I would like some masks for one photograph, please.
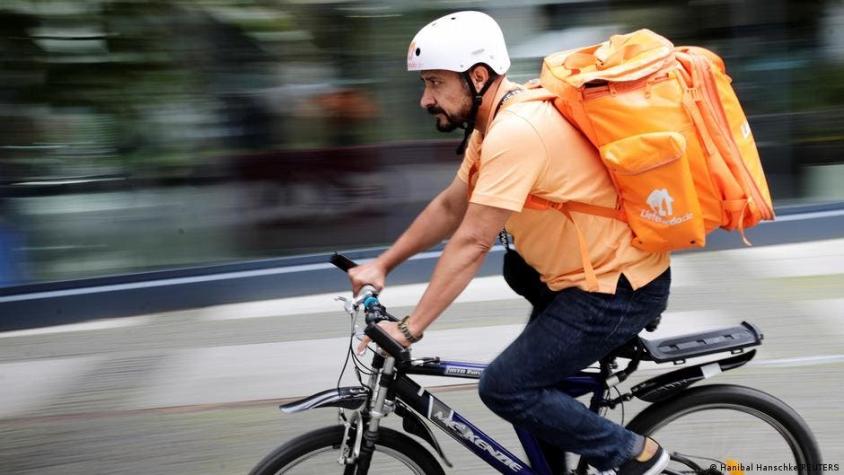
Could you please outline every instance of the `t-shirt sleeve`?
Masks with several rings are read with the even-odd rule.
[[[480,168],[476,184],[469,202],[520,212],[528,196],[532,191],[545,168],[547,161],[546,149],[543,142],[532,125],[524,119],[514,114],[508,114],[507,118],[496,124],[485,137],[480,155]]]
[[[458,178],[465,183],[469,184],[469,175],[472,165],[480,159],[480,147],[481,137],[478,131],[474,131],[471,136],[465,152],[463,160],[457,174]]]

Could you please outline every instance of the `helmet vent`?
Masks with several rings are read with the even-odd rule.
[[[416,48],[415,53],[416,56],[420,56],[421,52],[421,49],[420,48]]]

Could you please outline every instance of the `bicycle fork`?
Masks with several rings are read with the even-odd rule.
[[[376,372],[372,374],[368,383],[373,395],[371,399],[371,405],[368,409],[365,417],[358,412],[356,419],[347,423],[342,445],[343,451],[340,462],[346,465],[344,475],[367,475],[378,436],[381,419],[388,415],[391,410],[386,400],[388,389],[392,383],[395,376],[395,359],[387,356],[383,361],[383,367],[378,369],[378,357],[373,365]],[[349,445],[350,429],[354,424],[355,428],[355,442],[351,450]]]

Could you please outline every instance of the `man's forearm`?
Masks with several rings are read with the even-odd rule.
[[[441,196],[438,196],[420,213],[411,225],[388,250],[377,258],[389,273],[397,266],[414,255],[430,248],[452,235],[459,225],[463,216],[461,210],[448,208]]]
[[[461,294],[480,268],[491,245],[465,236],[455,236],[447,245],[435,268],[429,285],[412,315],[412,319],[408,323],[413,333],[420,334]]]

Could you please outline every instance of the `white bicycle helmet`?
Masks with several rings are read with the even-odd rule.
[[[462,11],[443,16],[423,27],[416,35],[408,48],[407,63],[407,71],[436,70],[448,70],[461,74],[471,94],[472,104],[468,117],[462,126],[464,130],[464,138],[456,151],[458,155],[464,153],[470,137],[474,129],[478,111],[483,101],[483,97],[494,81],[487,81],[478,91],[472,81],[468,71],[475,64],[483,64],[499,75],[504,75],[511,65],[502,31],[494,19],[483,13],[475,11]]]
[[[409,46],[407,60],[407,71],[414,71],[441,69],[463,73],[477,63],[484,63],[499,75],[506,73],[511,65],[502,31],[494,19],[484,13],[475,11],[463,11],[450,14],[433,21],[424,27],[418,32]]]

